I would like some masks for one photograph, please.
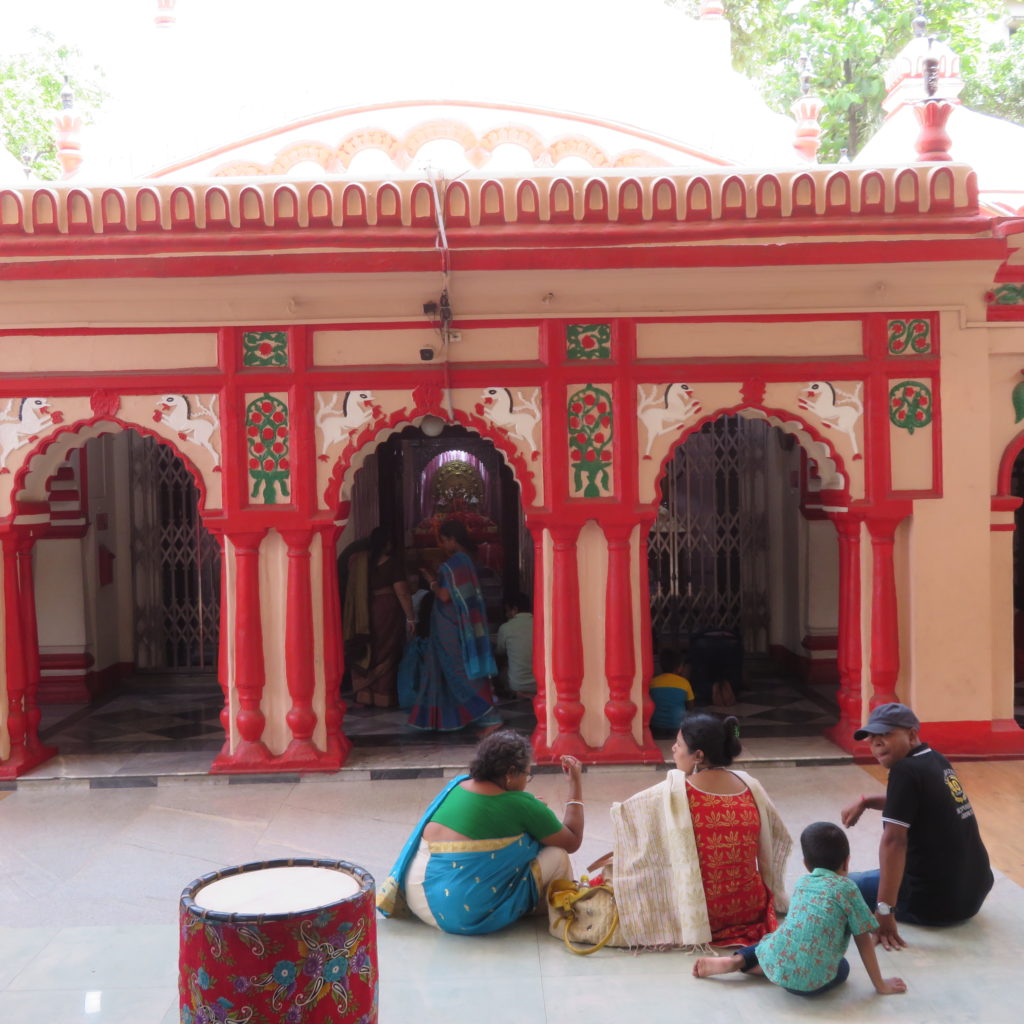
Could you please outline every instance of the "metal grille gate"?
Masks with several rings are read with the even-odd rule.
[[[770,426],[762,420],[731,416],[712,421],[680,445],[666,468],[660,508],[648,542],[652,629],[657,644],[675,646],[702,628],[725,628],[739,631],[747,653],[766,651],[768,619],[765,464]]]
[[[135,661],[137,668],[147,671],[199,672],[216,671],[219,624],[220,550],[216,540],[203,528],[198,510],[198,492],[189,471],[171,449],[132,432],[130,455]]]

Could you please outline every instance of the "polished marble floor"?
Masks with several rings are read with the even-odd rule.
[[[440,786],[436,778],[371,781],[360,772],[274,781],[165,776],[154,786],[91,789],[86,780],[21,786],[0,796],[0,1023],[12,1024],[169,1024],[177,1019],[177,907],[180,891],[192,880],[221,866],[280,857],[328,857],[352,860],[382,879],[415,820]],[[499,935],[482,938],[449,937],[412,921],[379,921],[378,935],[382,1024],[677,1024],[682,1020],[746,1023],[802,1020],[1008,1024],[1019,1021],[1024,992],[1024,891],[1001,873],[983,913],[971,923],[945,930],[904,929],[911,946],[898,954],[880,953],[884,973],[901,975],[910,987],[906,996],[876,997],[856,960],[848,984],[816,1001],[799,1000],[759,980],[737,976],[700,981],[689,976],[693,958],[681,952],[641,954],[605,950],[585,959],[570,955],[534,921],[525,921]],[[758,766],[755,770],[795,834],[812,820],[837,819],[843,804],[880,783],[850,763],[833,765]],[[597,769],[586,773],[587,837],[574,862],[583,866],[610,848],[609,805],[660,778],[655,769]],[[850,831],[855,868],[876,864],[879,823],[876,815]],[[531,787],[557,807],[563,797],[563,781],[556,775],[540,774]],[[802,870],[793,856],[786,872],[791,885]],[[753,740],[754,745],[797,741]]]

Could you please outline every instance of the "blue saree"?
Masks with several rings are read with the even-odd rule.
[[[450,593],[451,601],[435,600],[431,613],[430,633],[421,662],[417,690],[408,724],[422,730],[455,731],[475,722],[480,725],[500,724],[502,719],[491,703],[492,692],[486,678],[497,674],[487,631],[486,610],[471,559],[461,552],[456,552],[440,568],[438,582]]]
[[[487,934],[504,928],[531,911],[537,904],[539,889],[539,873],[535,860],[542,846],[537,840],[525,834],[495,839],[436,842],[430,844],[430,856],[423,885],[429,908],[441,930],[456,934]],[[405,878],[419,849],[423,830],[452,789],[470,776],[460,775],[454,779],[430,805],[413,831],[379,893],[376,906],[383,916],[405,916],[409,913],[405,898]]]

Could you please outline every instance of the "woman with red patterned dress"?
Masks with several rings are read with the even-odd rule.
[[[686,715],[672,751],[677,771],[670,771],[664,781],[612,807],[615,890],[623,936],[630,946],[734,946],[754,943],[777,927],[776,910],[786,911],[786,894],[782,879],[793,840],[762,786],[749,775],[729,768],[741,749],[736,718],[699,713]]]

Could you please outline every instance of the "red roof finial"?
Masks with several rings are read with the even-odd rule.
[[[60,94],[61,108],[55,115],[57,142],[57,157],[63,170],[62,179],[68,179],[74,175],[82,161],[80,134],[83,118],[74,110],[74,93],[65,75],[65,82]]]
[[[921,127],[915,146],[917,150],[919,160],[928,162],[937,161],[951,161],[951,139],[946,129],[946,124],[954,106],[942,99],[934,99],[937,89],[939,60],[931,54],[925,58],[923,75],[927,98],[915,105],[913,109]]]
[[[699,15],[700,19],[704,20],[724,18],[724,4],[718,0],[705,0],[701,4]]]
[[[797,120],[795,132],[794,147],[809,163],[816,162],[822,131],[819,118],[824,106],[823,101],[811,92],[812,69],[810,59],[805,53],[798,60],[798,69],[801,91],[801,96],[792,104],[791,110]]]

